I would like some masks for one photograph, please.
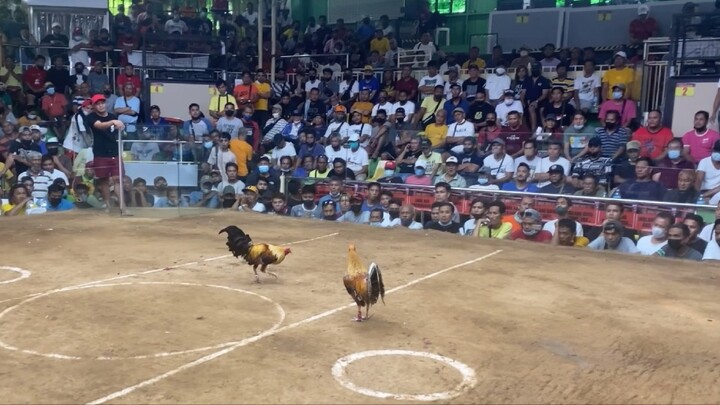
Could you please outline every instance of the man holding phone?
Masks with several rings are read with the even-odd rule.
[[[94,158],[90,166],[94,169],[98,187],[101,192],[106,211],[109,212],[110,202],[110,186],[114,184],[114,189],[119,201],[121,190],[119,182],[120,168],[121,161],[118,150],[118,144],[120,136],[120,132],[124,130],[125,124],[113,114],[107,111],[106,100],[102,94],[96,94],[91,99],[93,111],[87,118],[88,125],[93,131],[93,154]]]

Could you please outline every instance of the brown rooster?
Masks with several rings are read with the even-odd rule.
[[[350,244],[348,248],[348,266],[347,273],[342,279],[348,293],[352,296],[358,307],[357,317],[352,320],[359,322],[369,319],[369,310],[371,306],[377,303],[378,298],[382,299],[383,305],[385,291],[381,273],[379,268],[376,263],[371,263],[367,271],[357,253],[354,245]],[[366,314],[364,319],[362,316],[361,307],[366,307]]]
[[[226,244],[235,257],[241,256],[248,264],[252,265],[256,278],[256,282],[260,283],[260,279],[256,269],[260,266],[260,272],[269,274],[274,277],[278,278],[277,274],[266,270],[267,266],[273,264],[280,264],[291,251],[290,248],[281,247],[263,243],[258,244],[254,244],[251,238],[236,226],[229,226],[219,231],[219,235],[224,232],[228,234]]]

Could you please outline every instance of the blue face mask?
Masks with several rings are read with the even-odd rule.
[[[246,120],[250,120],[252,119],[252,115],[250,114],[243,114],[243,118]]]
[[[355,141],[351,141],[353,142],[348,142],[349,147],[353,150],[357,150],[359,147],[359,142]]]
[[[207,149],[211,149],[213,145],[213,142],[211,141],[207,141],[203,143],[203,146]]]
[[[681,154],[681,152],[677,150],[669,150],[667,154],[668,158],[673,160],[679,158]]]
[[[48,95],[54,95],[55,93],[55,89],[51,87],[46,90]]]
[[[612,93],[613,99],[618,100],[622,99],[623,95],[623,93],[619,91],[615,91]]]
[[[384,172],[384,176],[386,177],[390,177],[394,176],[395,172],[394,170],[385,170]]]
[[[720,162],[720,152],[713,152],[711,155],[711,159],[716,162]]]
[[[258,168],[259,173],[264,174],[269,172],[269,166],[265,165],[259,165]]]
[[[415,175],[418,176],[423,176],[425,173],[425,169],[421,168],[416,168],[415,171]]]
[[[480,177],[479,179],[478,177],[478,182],[480,185],[484,185],[488,184],[489,180],[488,179],[484,177]]]

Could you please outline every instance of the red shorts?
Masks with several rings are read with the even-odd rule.
[[[95,177],[100,179],[104,179],[112,177],[118,177],[120,172],[119,168],[119,164],[121,164],[121,160],[116,157],[94,157],[93,161],[92,166],[95,172]]]

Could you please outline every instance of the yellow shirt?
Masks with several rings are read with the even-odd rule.
[[[229,146],[230,151],[234,154],[236,158],[236,162],[238,166],[238,176],[243,177],[248,175],[248,168],[247,164],[249,160],[251,160],[253,151],[252,146],[247,142],[242,140],[236,139],[231,139]]]
[[[488,226],[484,226],[480,227],[478,236],[482,238],[507,239],[511,233],[512,225],[506,222],[503,222],[499,229],[493,229],[492,232]]]
[[[236,109],[238,108],[238,104],[234,96],[228,93],[225,95],[219,95],[215,89],[213,96],[210,97],[210,99],[207,111],[218,112],[222,112],[225,108],[225,104],[229,103],[233,103]]]
[[[268,98],[259,97],[257,101],[255,102],[254,107],[256,111],[268,111]],[[271,87],[269,83],[263,83],[255,82],[254,85],[258,94],[263,93],[271,93]]]
[[[8,87],[23,87],[19,80],[16,79],[13,75],[9,75],[5,85]],[[17,65],[13,70],[18,76],[22,77],[23,72],[21,66]],[[4,66],[0,68],[0,76],[4,76],[4,75],[8,74],[8,69]]]
[[[583,236],[581,237],[577,237],[575,238],[574,247],[584,247],[588,246],[590,242],[589,239]]]
[[[437,125],[434,123],[427,126],[425,130],[426,137],[431,141],[433,147],[434,147],[444,141],[447,136],[448,129],[448,125]]]
[[[440,102],[435,102],[434,98],[432,96],[424,98],[421,104],[421,108],[425,108],[425,112],[421,120],[425,120],[431,116],[437,111],[443,109],[443,105],[446,101],[444,96]]]
[[[375,38],[371,40],[370,45],[370,51],[377,51],[380,55],[384,55],[386,53],[390,50],[389,41],[387,38],[384,37],[380,39]]]
[[[612,99],[612,87],[618,84],[624,84],[626,88],[626,94],[632,91],[632,84],[634,80],[635,74],[634,70],[630,68],[626,67],[621,70],[614,68],[610,69],[603,75],[602,80],[603,84],[608,84],[608,93],[604,96],[608,99]]]
[[[353,104],[351,108],[351,112],[354,111],[359,111],[363,114],[362,121],[364,123],[370,123],[371,117],[371,113],[374,105],[370,102],[364,102],[358,101]]]
[[[327,178],[327,177],[330,172],[329,168],[325,173],[321,173],[317,171],[319,170],[313,170],[309,173],[308,178]]]
[[[11,181],[14,175],[11,168],[10,170],[6,171],[3,177],[4,178],[0,178],[0,186],[3,190],[8,191],[10,190],[11,186]],[[4,170],[5,166],[5,164],[0,162],[0,171]]]
[[[480,69],[484,69],[486,66],[486,61],[479,57],[474,60],[469,60],[465,62],[462,66],[462,69],[468,70],[469,66],[474,64],[475,65]]]
[[[1,210],[3,215],[7,213],[13,209],[16,206],[10,203],[6,203],[5,205],[4,203],[0,209]],[[20,214],[25,214],[26,207],[24,207],[17,213]]]

